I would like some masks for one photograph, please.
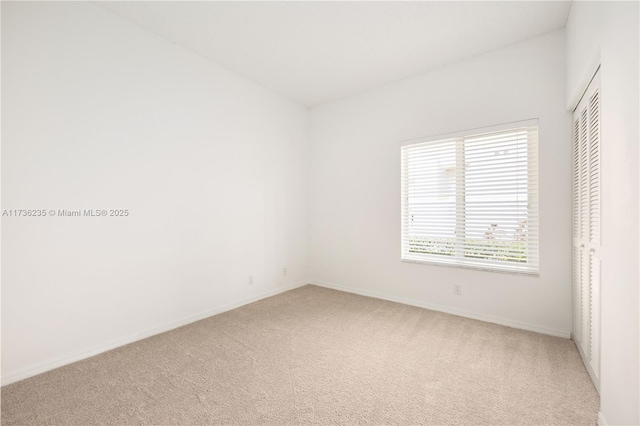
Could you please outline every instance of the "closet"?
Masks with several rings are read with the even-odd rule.
[[[601,216],[600,153],[601,149],[600,130],[600,91],[598,70],[573,113],[573,315],[573,338],[596,387],[599,391],[600,357],[600,266]]]

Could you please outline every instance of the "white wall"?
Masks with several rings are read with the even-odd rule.
[[[559,31],[312,110],[312,163],[308,164],[308,110],[172,44],[90,3],[2,3],[2,209],[65,209],[128,208],[128,218],[2,218],[2,379],[5,383],[186,320],[296,284],[311,275],[320,283],[404,300],[559,335],[567,335],[571,329],[570,112],[596,63],[602,62],[603,141],[602,414],[609,424],[638,424],[638,360],[638,3],[612,4],[574,2],[568,26],[566,82],[564,31]],[[540,119],[541,274],[536,278],[400,262],[400,140],[520,120]],[[453,296],[452,283],[463,284],[463,296]],[[311,272],[307,271],[307,247],[313,260]],[[257,283],[247,286],[247,274],[254,274]],[[310,172],[311,201],[307,197]]]
[[[310,254],[313,279],[318,283],[391,298],[568,337],[571,328],[571,118],[565,107],[564,31],[552,33],[383,87],[370,92],[311,110],[312,140],[311,155]],[[523,120],[539,118],[540,214],[540,277],[532,277],[400,262],[400,142],[409,139]],[[462,284],[463,296],[453,295],[453,283]]]
[[[172,44],[92,3],[30,3],[2,2],[2,209],[130,209],[129,218],[56,217],[2,219],[2,374],[3,384],[216,310],[307,279],[308,191],[308,110]],[[255,275],[255,285],[247,286],[248,274]],[[288,275],[283,278],[282,267],[288,267]]]
[[[602,195],[601,333],[602,337],[601,360],[601,415],[606,423],[630,425],[640,423],[639,365],[640,361],[639,342],[638,282],[639,238],[638,218],[639,98],[639,6],[637,2],[573,2],[567,26],[567,104],[572,110],[598,64],[601,63],[601,127],[602,149],[601,153]]]

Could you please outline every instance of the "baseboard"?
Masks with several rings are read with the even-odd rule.
[[[240,300],[236,302],[216,307],[163,324],[131,335],[124,338],[115,340],[105,344],[72,354],[68,354],[35,364],[20,370],[7,373],[3,372],[1,380],[1,385],[3,386],[52,370],[99,354],[125,345],[140,340],[207,318],[245,305],[272,296],[309,284],[311,280],[304,280],[298,282],[266,291],[254,296]]]
[[[139,340],[171,330],[245,305],[287,291],[303,286],[310,283],[318,286],[409,305],[511,327],[569,339],[571,333],[495,317],[474,313],[430,303],[403,298],[317,280],[304,280],[289,285],[266,291],[254,296],[232,303],[216,307],[155,327],[143,331],[105,344],[72,354],[68,354],[27,367],[18,371],[3,373],[1,380],[1,386],[10,384],[99,354]],[[599,424],[606,425],[603,418],[599,414]]]
[[[455,315],[468,318],[534,332],[569,339],[570,337],[570,331],[557,330],[535,325],[528,324],[508,319],[491,316],[448,307],[436,304],[393,296],[372,291],[337,284],[319,280],[311,280],[311,284],[327,288],[395,302],[427,309]]]
[[[598,417],[597,422],[598,426],[606,426],[608,425],[601,411],[598,412]]]

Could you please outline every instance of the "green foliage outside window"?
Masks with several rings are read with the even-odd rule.
[[[492,260],[497,260],[523,263],[527,263],[527,242],[520,240],[475,239],[465,239],[464,250],[464,257],[469,258]],[[455,256],[455,238],[442,238],[412,237],[409,241],[409,253],[415,253],[448,256]]]

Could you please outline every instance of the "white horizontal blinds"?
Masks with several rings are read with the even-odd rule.
[[[456,183],[457,141],[452,139],[432,143],[403,150],[403,191],[405,198],[403,220],[404,225],[403,252],[410,258],[419,260],[421,254],[435,254],[441,256],[455,256],[456,242]]]
[[[424,261],[496,270],[526,273],[538,273],[537,146],[537,126],[529,125],[515,128],[436,141],[408,145],[402,148],[403,209],[402,258],[406,260]]]
[[[536,211],[529,211],[529,204],[537,195],[537,169],[530,166],[537,162],[537,150],[529,150],[529,141],[537,140],[537,131],[533,128],[522,128],[474,137],[464,138],[465,158],[465,187],[464,191],[465,203],[465,257],[479,260],[483,263],[489,263],[496,267],[537,272],[538,257],[537,246],[538,223]]]

